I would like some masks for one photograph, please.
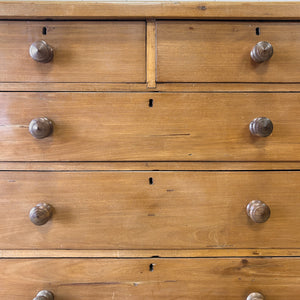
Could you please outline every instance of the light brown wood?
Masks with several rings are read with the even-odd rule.
[[[26,259],[0,260],[1,271],[0,276],[1,285],[0,294],[1,299],[16,300],[31,299],[39,290],[46,289],[51,290],[54,294],[56,299],[72,300],[119,299],[198,299],[216,300],[221,299],[232,299],[236,300],[245,299],[252,292],[261,292],[267,299],[278,300],[286,299],[293,300],[298,300],[300,291],[300,259],[276,258],[256,258],[168,259],[153,259],[38,259],[34,260]],[[153,267],[153,272],[149,268],[151,263]]]
[[[5,171],[9,170],[16,171],[23,171],[27,170],[38,171],[80,171],[78,170],[87,171],[133,171],[171,171],[209,171],[213,170],[217,171],[222,170],[226,171],[233,170],[246,170],[244,171],[253,170],[300,170],[300,162],[87,162],[83,163],[79,162],[0,162],[0,171]]]
[[[173,91],[174,92],[300,92],[300,84],[297,83],[293,84],[278,84],[258,83],[260,84],[252,83],[157,83],[157,90],[163,92]],[[0,83],[0,87],[2,90],[2,86]],[[4,89],[6,86],[3,86]]]
[[[298,300],[300,292],[300,195],[299,191],[300,167],[300,82],[300,25],[300,2],[267,3],[173,2],[168,1],[117,3],[105,2],[12,2],[0,2],[0,184],[1,188],[0,247],[0,300],[41,299],[41,291],[49,290],[47,298],[56,300],[135,299],[221,299],[240,300],[255,295],[268,300]],[[252,135],[269,135],[272,121],[275,130],[266,138],[250,136],[249,122],[269,118],[269,132],[251,126]],[[49,120],[48,129],[41,135],[41,127],[30,120]],[[250,58],[250,50],[260,41],[270,42],[258,44],[252,52],[252,58],[259,62],[274,54],[268,62],[256,64]],[[271,49],[268,57],[258,51],[267,45]]]
[[[287,22],[283,23],[241,22],[213,22],[191,21],[158,21],[157,26],[157,82],[268,82],[299,82],[300,74],[300,24]],[[274,55],[269,61],[259,64],[253,62],[250,57],[250,50],[260,41],[266,41],[271,43],[274,49]],[[261,35],[256,36],[256,30],[259,26]]]
[[[150,88],[155,88],[156,86],[156,21],[154,20],[148,20],[147,23],[147,87]]]
[[[165,249],[238,248],[299,248],[300,204],[299,188],[300,172],[146,172],[109,172],[0,172],[0,183],[2,194],[0,201],[1,207],[4,212],[0,220],[0,249],[149,249]],[[249,201],[258,199],[268,204],[272,212],[269,220],[262,224],[255,224],[247,215],[246,207]],[[46,202],[54,207],[52,219],[42,226],[35,226],[30,222],[28,214],[31,208],[38,202]],[[148,179],[152,178],[152,185]]]
[[[200,161],[300,161],[300,122],[299,115],[300,109],[299,94],[276,94],[256,93],[250,94],[236,93],[232,94],[226,93],[180,93],[174,94],[130,93],[0,93],[0,141],[2,161]],[[32,119],[43,116],[51,119],[54,123],[53,135],[38,141],[29,134],[28,125]],[[249,130],[249,124],[255,117],[269,117],[275,126],[272,135],[265,138],[252,136]],[[153,99],[153,107],[149,107],[149,99]]]
[[[200,249],[196,250],[0,250],[0,258],[51,258],[49,257],[57,258],[159,258],[180,258],[187,257],[185,258],[218,257],[272,257],[300,257],[300,249]]]
[[[247,83],[175,83],[158,83],[155,88],[151,88],[151,92],[220,92],[294,92],[300,92],[300,84],[271,84],[265,83],[263,84]],[[149,89],[145,83],[94,83],[96,82],[88,83],[55,83],[48,82],[46,86],[45,83],[21,83],[12,83],[14,82],[6,83],[0,82],[0,91],[41,91],[48,92],[55,91],[53,92],[62,91],[85,92],[102,92],[106,91],[108,92],[123,91],[138,92],[149,92]]]
[[[130,22],[58,22],[0,21],[0,56],[1,64],[0,81],[5,82],[118,82],[145,82],[145,22],[134,21]],[[29,54],[29,48],[32,43],[41,39],[46,41],[54,50],[54,59],[48,63],[40,63],[33,60]],[[47,27],[47,35],[42,34],[43,27]]]
[[[83,1],[85,2],[75,1],[29,1],[13,1],[3,2],[0,3],[0,18],[9,19],[22,19],[26,18],[41,19],[49,18],[56,19],[102,19],[139,18],[143,19],[153,17],[160,18],[181,18],[186,19],[190,18],[205,19],[243,19],[286,20],[300,20],[300,6],[298,2],[285,1],[279,2],[230,2],[168,1],[150,1],[144,2],[140,1],[125,3],[121,1],[117,2],[113,1],[99,2]]]

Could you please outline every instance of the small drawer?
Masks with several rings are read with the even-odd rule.
[[[223,299],[246,300],[281,300],[285,299],[298,300],[300,292],[300,258],[244,258],[213,258],[173,259],[65,259],[0,259],[0,266],[1,270],[0,277],[1,288],[0,293],[1,299],[14,300],[33,299],[39,291],[45,290],[54,294],[54,299],[73,300],[116,299],[122,300],[129,299],[191,299],[196,300],[201,299],[214,300]],[[53,300],[49,297],[44,300]]]
[[[300,24],[293,22],[215,22],[193,21],[159,21],[157,25],[157,82],[164,82],[279,82],[300,82]],[[267,41],[273,47],[273,56],[267,61],[258,64],[250,58],[250,52],[261,41]],[[266,44],[261,48],[261,43],[259,48],[265,52],[259,55],[267,59],[266,52],[271,51],[270,46]]]
[[[0,59],[1,63],[0,82],[70,82],[145,82],[145,23],[140,21],[125,22],[97,21],[86,22],[80,21],[47,22],[31,21],[0,21]],[[34,60],[30,55],[38,60]]]
[[[231,249],[242,248],[299,248],[300,232],[300,186],[300,172],[253,171],[249,172],[199,172],[195,171],[177,172],[111,172],[107,171],[83,172],[0,172],[1,197],[0,202],[2,214],[0,221],[0,249],[143,249],[180,249],[223,248]]]
[[[0,133],[1,161],[300,161],[299,133],[300,129],[300,95],[295,93],[181,93],[23,93],[0,93]]]

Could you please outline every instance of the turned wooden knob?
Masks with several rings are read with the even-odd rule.
[[[261,41],[254,46],[250,53],[250,55],[253,61],[257,63],[261,63],[266,61],[270,59],[272,57],[273,53],[273,49],[272,45],[268,42],[264,41]]]
[[[45,117],[41,117],[41,118],[34,119],[30,122],[29,127],[29,131],[34,138],[41,139],[47,137],[52,134],[53,128],[53,122],[49,119]]]
[[[53,56],[53,51],[52,47],[47,44],[44,40],[40,40],[31,44],[31,45],[29,49],[29,53],[32,59],[33,59],[38,62],[45,63],[49,62],[52,60]]]
[[[51,218],[53,212],[53,208],[51,205],[44,203],[40,203],[30,210],[29,216],[32,223],[38,226],[42,225],[48,222]]]
[[[267,205],[263,202],[259,200],[252,200],[247,206],[247,213],[253,222],[258,223],[263,223],[267,221],[269,219],[270,215],[270,209],[268,205]]]
[[[271,120],[265,117],[261,117],[253,119],[249,125],[249,129],[252,135],[256,136],[265,137],[269,136],[272,133],[273,129],[273,124]]]
[[[42,290],[42,292],[41,290],[33,300],[54,300],[54,296],[52,292],[46,290]]]
[[[254,293],[249,294],[246,300],[265,300],[265,297],[261,294],[256,292],[252,292]]]

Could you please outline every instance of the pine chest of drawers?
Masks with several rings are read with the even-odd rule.
[[[298,2],[272,3],[149,2],[143,3],[43,2],[1,2],[0,7],[0,184],[1,188],[0,249],[0,298],[9,300],[176,299],[297,300],[300,294],[300,44],[300,6]]]

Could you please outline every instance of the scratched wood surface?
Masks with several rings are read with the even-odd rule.
[[[141,172],[107,172],[0,172],[0,183],[2,196],[0,200],[2,215],[0,219],[0,249],[6,249],[168,249],[235,248],[299,248],[300,204],[299,188],[300,172]],[[249,219],[246,212],[246,205],[253,200],[261,200],[271,208],[271,217],[265,224],[255,224]],[[51,204],[54,208],[55,212],[51,220],[43,226],[35,226],[30,222],[28,213],[36,204],[44,202]]]
[[[0,82],[7,82],[92,82],[145,82],[145,22],[139,21],[125,22],[41,22],[19,21],[0,21]],[[36,62],[29,56],[29,48],[32,43],[41,39],[45,40],[48,44],[54,48],[54,60],[46,64]],[[47,35],[42,35],[43,27],[47,27]]]
[[[158,21],[157,26],[157,82],[164,82],[278,82],[300,82],[300,23],[292,23],[230,22],[175,21]],[[250,57],[250,50],[260,41],[267,41],[271,43],[274,49],[273,57],[267,62],[259,64],[253,63]],[[260,35],[256,35],[256,28],[259,28]]]
[[[285,299],[298,300],[300,292],[300,259],[276,258],[239,258],[157,259],[150,259],[34,259],[18,259],[10,260],[0,259],[0,279],[1,285],[0,298],[10,300],[17,300],[32,299],[39,290],[47,289],[53,292],[56,300],[134,299],[205,299],[209,300],[226,299],[235,300],[246,299],[251,292],[261,292],[266,299],[279,300]],[[153,272],[150,271],[150,264],[153,264]]]
[[[300,161],[300,121],[299,117],[300,107],[299,94],[263,93],[164,93],[160,94],[146,93],[4,93],[0,93],[0,133],[1,161]],[[30,121],[38,117],[49,117],[54,123],[54,135],[38,141],[29,134],[28,127]],[[251,136],[248,124],[256,117],[269,117],[275,126],[271,136],[264,138]],[[152,98],[152,107],[148,106]]]

